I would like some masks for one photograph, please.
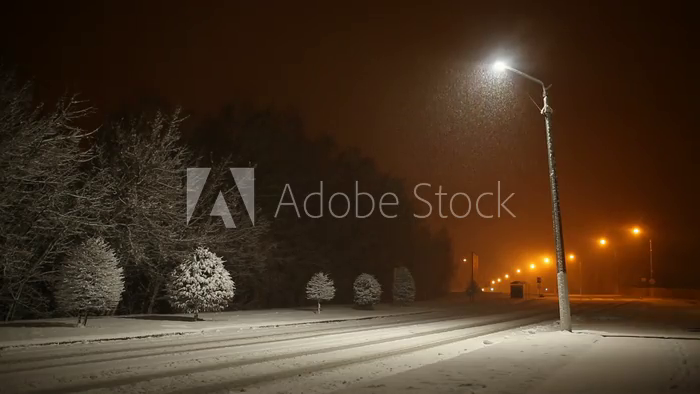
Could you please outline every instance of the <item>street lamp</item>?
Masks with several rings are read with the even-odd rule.
[[[572,331],[567,275],[566,270],[565,254],[559,198],[558,184],[551,123],[552,113],[548,98],[548,88],[542,81],[523,72],[513,68],[501,61],[494,63],[494,67],[498,72],[510,71],[534,82],[542,87],[543,105],[540,111],[545,119],[545,129],[548,157],[550,186],[550,190],[552,202],[552,216],[555,241],[557,264],[557,274],[558,296],[560,319],[560,326],[562,330]]]
[[[516,269],[516,273],[521,273],[521,271],[518,267],[518,269]]]
[[[579,288],[579,293],[581,297],[582,295],[582,286],[583,282],[582,271],[582,263],[579,259],[578,263],[579,269],[579,281],[580,279]],[[570,261],[574,261],[576,257],[574,254],[569,254],[568,258],[569,258]]]
[[[616,274],[616,294],[620,295],[620,275],[619,264],[617,260],[617,256],[616,249],[613,245],[612,251],[613,249],[613,257],[615,266]],[[601,247],[605,247],[609,244],[606,238],[600,238],[598,242],[599,243]]]
[[[509,278],[509,275],[507,274],[506,273],[504,277],[507,279]]]
[[[530,264],[530,269],[533,270],[537,267],[536,266],[533,262],[533,264]]]
[[[650,286],[654,284],[653,274],[653,270],[652,249],[652,240],[650,236],[649,241],[649,267],[650,271],[649,282],[648,282]],[[635,227],[632,229],[632,233],[636,236],[640,235],[642,232],[640,228],[639,227]]]

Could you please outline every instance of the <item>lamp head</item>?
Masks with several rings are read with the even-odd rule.
[[[508,66],[505,62],[501,61],[496,61],[493,66],[494,70],[498,71],[499,72],[505,71],[508,67]]]

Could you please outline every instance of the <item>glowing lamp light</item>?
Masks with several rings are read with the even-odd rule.
[[[493,293],[494,289],[493,287],[489,289],[491,290],[489,291],[492,291]]]
[[[534,264],[530,264],[530,269],[535,269],[536,267],[536,265]]]
[[[483,288],[481,288],[481,291],[483,292],[486,290]]]
[[[600,245],[605,245],[607,244],[607,240],[603,238],[599,240]]]
[[[492,279],[491,284],[495,284],[495,280],[493,280]]]
[[[632,229],[632,232],[636,235],[641,233],[641,230],[637,227],[636,227]]]
[[[498,278],[497,281],[500,282],[501,282],[501,278]]]
[[[520,273],[522,271],[520,269],[516,269],[516,273]]]
[[[498,71],[499,72],[505,71],[508,67],[506,63],[502,61],[496,61],[493,66],[494,70]]]
[[[574,254],[570,254],[569,257],[570,260],[574,260],[575,258]]]
[[[543,259],[544,263],[548,264],[550,263],[550,259],[546,257]]]
[[[508,279],[509,277],[508,273],[507,275],[506,273],[505,278]]]

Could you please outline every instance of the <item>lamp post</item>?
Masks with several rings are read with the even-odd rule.
[[[650,236],[649,241],[649,276],[648,285],[649,283],[650,292],[651,294],[651,288],[655,282],[653,278],[653,258],[652,260],[653,255],[652,240]],[[639,227],[633,227],[632,232],[635,236],[641,234],[641,231]]]
[[[543,98],[543,105],[540,111],[545,119],[545,128],[548,157],[550,188],[552,204],[552,217],[556,251],[557,267],[557,279],[558,299],[560,319],[560,326],[562,330],[572,331],[571,317],[565,255],[559,198],[558,184],[551,123],[552,114],[552,110],[549,105],[548,88],[542,81],[523,72],[509,66],[503,62],[497,62],[494,66],[496,70],[505,71],[510,71],[534,82],[541,86]]]
[[[582,286],[583,282],[582,271],[582,263],[580,259],[578,260],[579,272],[579,282],[580,280],[579,287],[579,294],[581,298],[582,296]],[[569,256],[568,257],[570,261],[574,261],[576,257],[574,254],[569,254]]]
[[[620,296],[620,276],[619,263],[617,260],[617,256],[616,249],[613,245],[612,252],[613,250],[613,259],[615,267],[616,275],[616,280],[615,284],[616,288],[616,294]],[[605,238],[601,238],[598,242],[602,247],[606,247],[609,243],[607,239]]]

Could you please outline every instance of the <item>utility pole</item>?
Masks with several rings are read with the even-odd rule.
[[[552,109],[549,104],[548,88],[541,80],[514,68],[513,68],[502,62],[498,62],[493,65],[498,70],[507,70],[526,78],[540,85],[542,89],[543,101],[543,105],[540,111],[545,119],[545,126],[549,171],[550,188],[552,203],[552,217],[556,251],[557,265],[557,281],[558,299],[560,319],[560,326],[561,330],[572,331],[568,283],[566,270],[565,253],[559,199],[558,183],[556,169],[556,163],[552,131]]]
[[[552,201],[552,215],[555,240],[557,264],[557,280],[558,300],[560,316],[560,329],[568,331],[572,331],[571,315],[570,308],[568,282],[566,268],[564,243],[560,209],[558,185],[552,133],[551,126],[552,109],[549,105],[547,88],[542,83],[543,95],[543,107],[541,111],[545,118],[546,138],[547,142],[550,186]]]

